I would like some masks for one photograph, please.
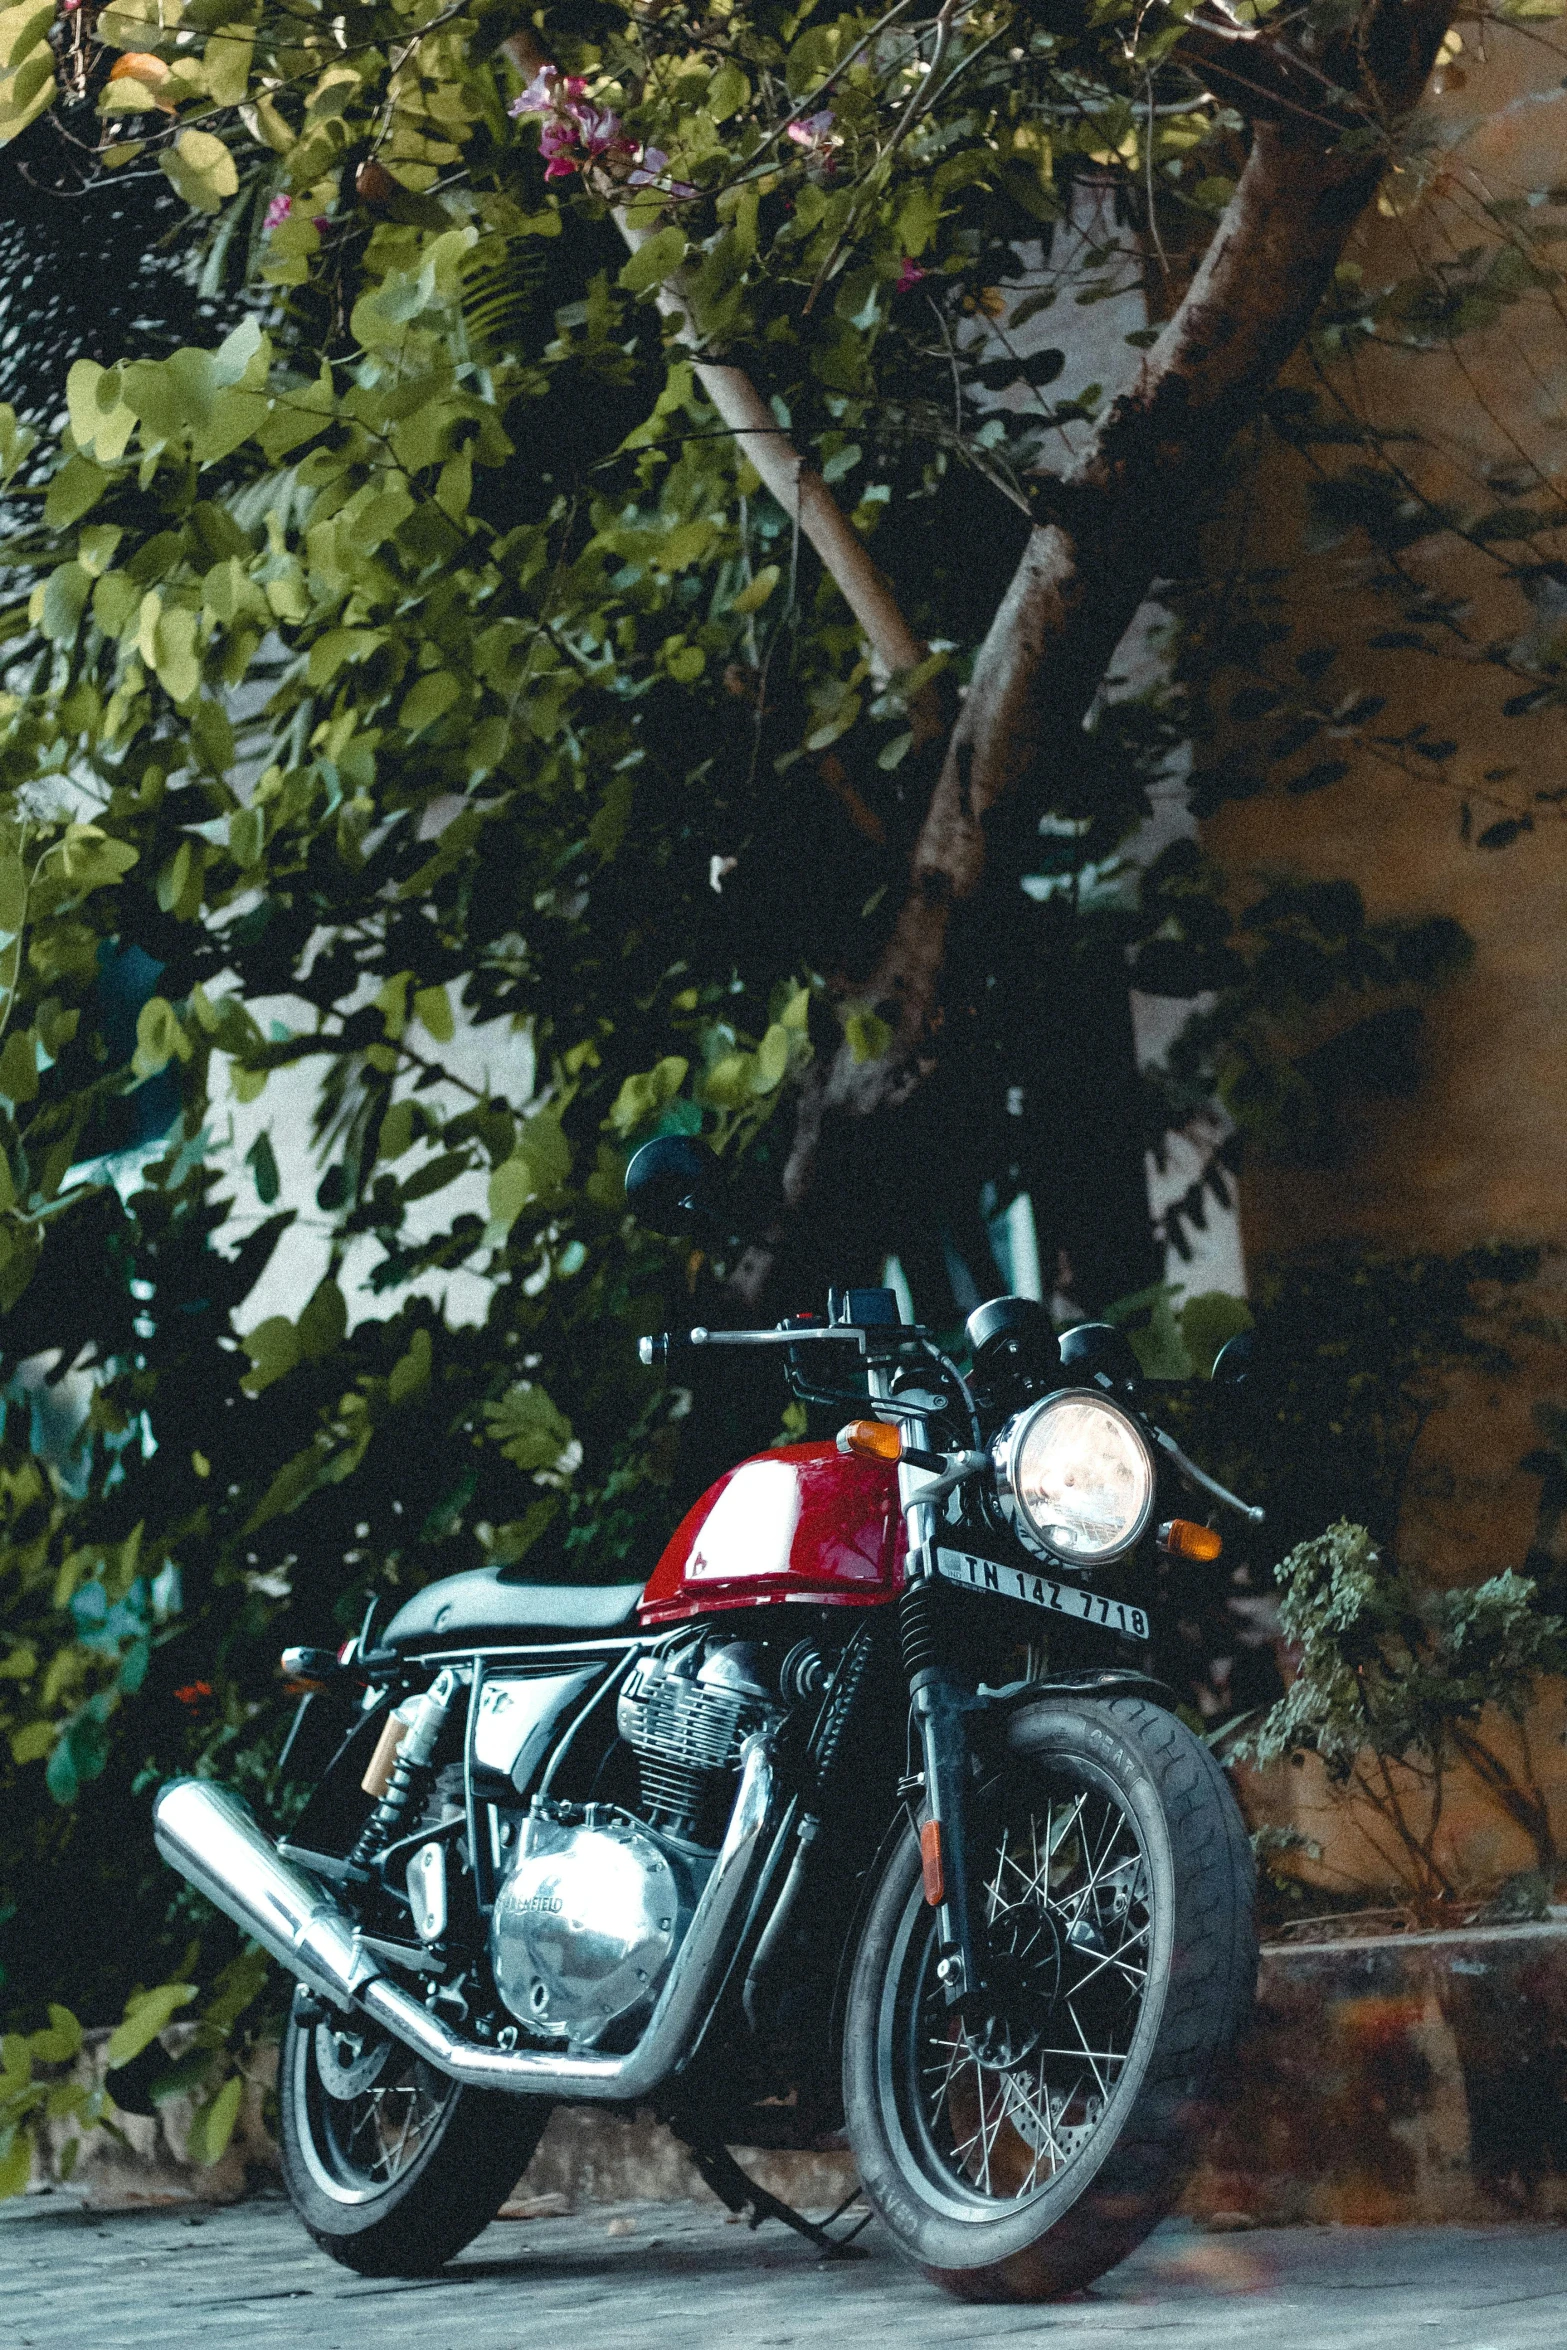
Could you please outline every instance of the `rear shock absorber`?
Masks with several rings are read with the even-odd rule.
[[[430,1776],[429,1766],[452,1703],[462,1683],[460,1674],[449,1668],[443,1669],[429,1689],[413,1705],[386,1787],[357,1840],[350,1859],[359,1866],[369,1865],[391,1837],[416,1793]]]

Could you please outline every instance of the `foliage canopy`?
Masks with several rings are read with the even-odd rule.
[[[1190,11],[1103,8],[663,6],[128,0],[56,14],[26,1],[0,14],[0,134],[75,143],[85,193],[148,183],[185,218],[165,258],[223,322],[211,349],[127,341],[69,366],[62,415],[0,413],[7,525],[0,742],[0,1278],[7,1359],[94,1371],[79,1427],[49,1387],[12,1380],[0,1465],[0,1786],[17,1822],[5,1898],[48,1873],[18,1989],[53,1979],[108,2014],[127,1985],[82,1919],[108,1896],[134,1911],[156,1864],[115,1827],[154,1775],[187,1762],[269,1786],[281,1720],[269,1675],[276,1649],[471,1556],[613,1576],[668,1505],[688,1402],[636,1370],[634,1336],[673,1317],[708,1272],[628,1226],[620,1189],[626,1151],[653,1131],[702,1131],[732,1170],[737,1230],[774,1197],[801,1083],[835,1054],[874,1068],[892,1031],[860,984],[891,924],[931,785],[925,711],[965,678],[1064,451],[1105,404],[1048,325],[1142,287],[1151,236],[1181,281],[1236,194],[1250,133],[1181,54]],[[986,1208],[1031,1191],[1051,1260],[1076,1191],[1138,1234],[1086,1278],[1104,1299],[1148,1273],[1140,1151],[1219,1084],[1235,1116],[1294,1148],[1320,1141],[1342,1072],[1310,1065],[1324,1022],[1399,1015],[1464,958],[1456,925],[1375,926],[1352,891],[1279,886],[1238,910],[1189,842],[1139,877],[1121,855],[1184,716],[1136,698],[1107,707],[1069,765],[997,828],[1000,921],[955,959],[949,1023],[964,1038],[901,1128],[910,1192],[857,1229],[839,1275],[875,1278],[887,1250],[946,1308],[949,1250],[984,1268]],[[762,472],[770,418],[901,593],[910,659],[879,655]],[[280,1204],[278,1152],[263,1125],[250,1149],[241,1241],[213,1158],[229,1115],[266,1105],[299,1066],[319,1078],[314,1201]],[[1218,996],[1165,1078],[1140,1090],[1125,1049],[1127,949],[1147,987]],[[237,1337],[235,1319],[283,1235],[310,1222],[324,1269],[307,1294]],[[720,410],[714,374],[740,358],[766,408],[750,440]],[[1380,333],[1386,302],[1341,283],[1331,332]],[[486,1283],[483,1320],[453,1324],[437,1299],[459,1270]],[[1072,223],[1085,172],[1114,192],[1091,236]],[[135,1963],[173,1965],[191,1922],[180,1909]],[[460,1027],[486,1039],[479,1076],[452,1051]],[[71,1844],[103,1856],[91,1888],[62,1859]]]

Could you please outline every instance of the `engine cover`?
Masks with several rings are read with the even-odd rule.
[[[491,1960],[498,1989],[509,2010],[532,2029],[580,2044],[592,2043],[613,2023],[652,2002],[677,1947],[690,1911],[670,1858],[652,1836],[628,1820],[578,1826],[531,1815],[523,1827],[519,1857],[497,1895],[491,1925]]]

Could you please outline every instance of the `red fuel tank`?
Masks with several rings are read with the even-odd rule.
[[[682,1520],[647,1584],[638,1611],[644,1625],[672,1624],[720,1610],[805,1602],[816,1605],[875,1606],[895,1600],[903,1589],[906,1542],[894,1464],[839,1453],[832,1443],[783,1447],[747,1459],[716,1482]]]

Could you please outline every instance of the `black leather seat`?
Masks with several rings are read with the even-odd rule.
[[[634,1612],[644,1586],[639,1583],[612,1585],[544,1585],[507,1578],[504,1569],[489,1567],[464,1572],[433,1583],[405,1603],[382,1636],[387,1645],[398,1648],[486,1641],[541,1642],[600,1636],[634,1626]]]

